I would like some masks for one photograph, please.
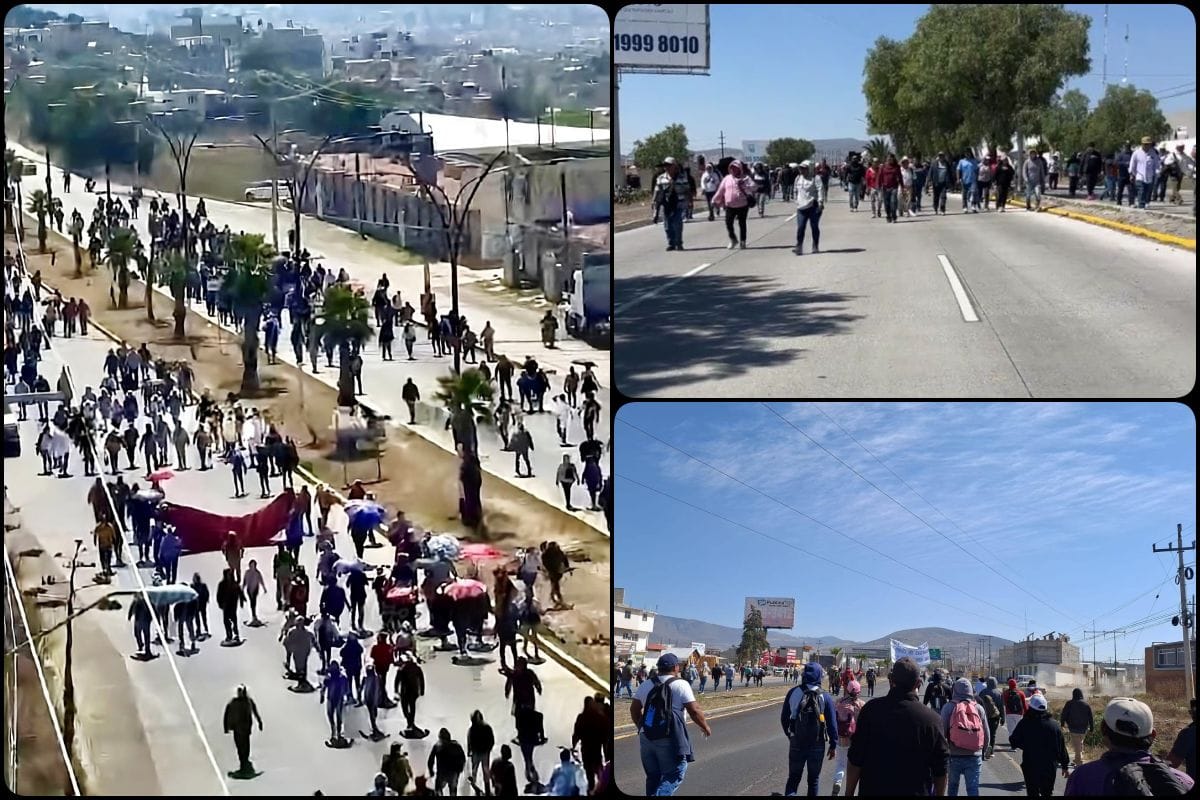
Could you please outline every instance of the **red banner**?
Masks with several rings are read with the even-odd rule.
[[[175,526],[182,541],[185,554],[220,551],[229,531],[235,532],[244,548],[273,546],[276,542],[270,541],[285,529],[295,495],[290,489],[259,510],[243,516],[224,516],[185,506],[164,503],[160,506],[159,515],[163,520]]]

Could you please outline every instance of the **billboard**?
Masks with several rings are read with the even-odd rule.
[[[623,7],[617,12],[613,36],[613,63],[619,70],[635,72],[640,70],[707,74],[709,67],[709,8],[707,4],[636,4]]]
[[[771,628],[790,629],[794,627],[795,598],[746,597],[743,619],[749,614],[752,609],[757,608],[761,614],[764,628]]]
[[[743,156],[742,160],[746,163],[762,162],[766,162],[766,151],[770,140],[742,140],[742,146]]]

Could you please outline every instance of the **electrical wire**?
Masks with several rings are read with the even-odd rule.
[[[762,406],[802,435],[843,466],[872,487],[940,537],[957,548],[972,559],[1010,584],[1017,589],[1056,613],[1079,624],[1082,622],[1070,614],[1054,606],[1018,584],[981,558],[936,528],[922,517],[831,451],[793,422],[765,403],[761,403]],[[866,452],[924,501],[962,532],[961,528],[921,495],[899,476],[839,425],[837,426]],[[817,406],[818,410],[832,422],[831,418]]]
[[[955,587],[933,575],[907,564],[897,557],[879,550],[868,543],[835,528],[788,503],[764,492],[702,459],[623,419],[617,418],[619,422],[701,464],[749,490],[838,535],[892,562],[903,566],[928,580],[983,603],[1004,613],[1008,613],[1008,609],[984,599],[976,597],[966,590]]]
[[[756,535],[860,576],[882,584],[888,588],[910,594],[932,603],[938,608],[944,604],[944,599],[937,599],[921,593],[903,584],[898,584],[894,581],[876,577],[846,564],[834,560],[736,521],[630,477],[617,473],[617,477],[654,493],[748,531]],[[1022,627],[1008,621],[980,614],[974,615],[1011,628]]]

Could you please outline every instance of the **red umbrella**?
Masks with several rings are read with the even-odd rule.
[[[470,579],[460,579],[453,582],[445,589],[445,593],[456,600],[473,598],[486,594],[486,587],[481,581]]]
[[[155,482],[161,482],[169,480],[175,476],[175,474],[171,469],[163,468],[152,473],[148,476],[148,480]]]
[[[501,559],[506,558],[508,554],[488,544],[476,543],[471,543],[462,546],[460,554],[462,558],[474,560]]]

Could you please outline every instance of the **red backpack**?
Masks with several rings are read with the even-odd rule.
[[[949,737],[951,744],[961,749],[971,751],[982,750],[985,740],[982,720],[978,711],[978,707],[973,699],[956,702],[950,716],[950,724]]]

